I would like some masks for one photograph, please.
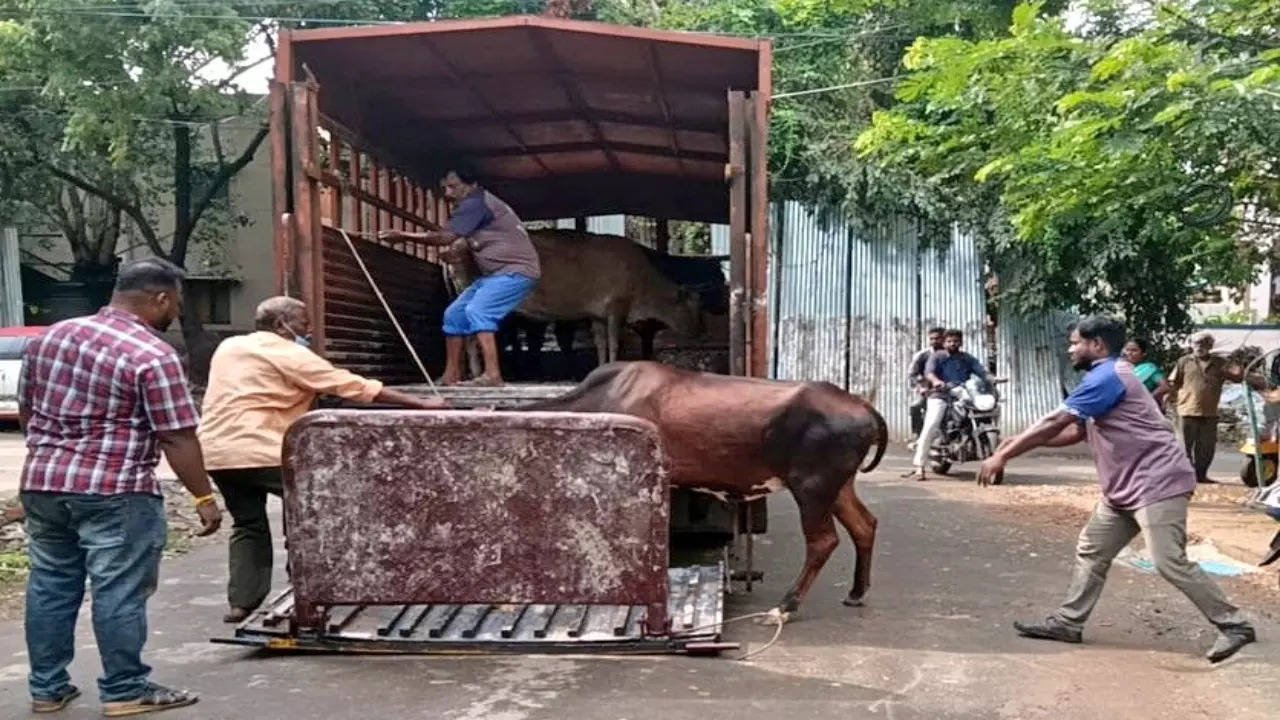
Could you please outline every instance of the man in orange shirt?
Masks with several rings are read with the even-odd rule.
[[[304,302],[282,296],[267,299],[256,308],[256,332],[223,340],[213,355],[199,430],[206,466],[223,496],[234,521],[229,554],[228,611],[225,622],[240,622],[262,603],[270,590],[273,560],[273,550],[266,508],[267,493],[282,495],[281,453],[284,435],[291,424],[311,408],[318,394],[328,394],[363,403],[375,402],[419,409],[436,409],[446,406],[441,399],[419,399],[336,367],[308,349],[309,323]]]

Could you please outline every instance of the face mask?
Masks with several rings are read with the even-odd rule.
[[[310,336],[299,335],[297,332],[293,330],[291,326],[285,323],[282,323],[283,327],[293,335],[294,342],[305,348],[311,348],[311,343]]]

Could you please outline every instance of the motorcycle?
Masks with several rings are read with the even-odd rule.
[[[934,472],[945,476],[955,463],[985,460],[994,453],[1001,440],[999,426],[1000,400],[996,385],[1008,382],[1003,378],[994,378],[990,383],[972,375],[965,383],[948,386],[949,403],[942,425],[930,449],[930,468]],[[1000,484],[1003,479],[1002,475],[993,479],[993,484]]]

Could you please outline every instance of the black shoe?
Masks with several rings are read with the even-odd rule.
[[[1245,624],[1222,628],[1217,640],[1205,657],[1212,663],[1219,663],[1231,657],[1246,645],[1256,641],[1256,633],[1252,626]]]
[[[1069,626],[1054,617],[1050,616],[1040,623],[1035,623],[1015,621],[1013,624],[1016,630],[1022,635],[1030,638],[1051,640],[1069,643],[1082,643],[1082,631]]]

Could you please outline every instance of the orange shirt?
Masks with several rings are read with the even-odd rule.
[[[212,358],[198,433],[208,470],[280,466],[284,434],[291,424],[310,409],[317,395],[322,393],[367,403],[381,393],[383,384],[338,368],[301,345],[272,333],[260,331],[223,340]]]

